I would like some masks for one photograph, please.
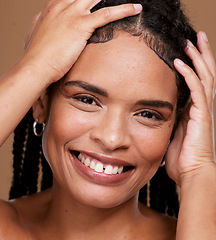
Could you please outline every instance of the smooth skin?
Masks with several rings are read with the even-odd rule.
[[[59,92],[57,86],[53,91],[48,114],[44,113],[44,104],[37,104],[35,111],[41,116],[49,116],[43,120],[47,123],[43,138],[43,148],[45,155],[55,174],[55,179],[60,187],[56,192],[65,191],[79,202],[94,207],[109,208],[117,206],[127,201],[136,194],[141,187],[147,183],[157,170],[166,151],[175,121],[175,117],[177,98],[177,90],[174,74],[165,63],[163,63],[153,51],[146,46],[144,42],[127,34],[120,33],[118,37],[107,43],[89,44],[84,50],[62,83],[61,92]],[[87,155],[96,154],[95,158],[106,157],[111,159],[115,158],[114,163],[118,160],[122,160],[135,168],[127,178],[120,182],[110,183],[87,175],[78,169],[71,151],[78,151]],[[164,102],[171,105],[153,106],[147,103],[151,101],[152,103]],[[106,93],[95,92],[94,89],[86,89],[86,86],[94,86]],[[167,84],[171,89],[167,93]]]
[[[129,4],[98,11],[90,15],[90,10],[98,1],[75,0],[77,1],[49,1],[40,14],[36,17],[27,40],[25,53],[19,62],[7,73],[0,80],[0,109],[4,109],[0,116],[0,140],[1,146],[28,110],[42,93],[42,97],[35,107],[35,115],[41,112],[42,107],[36,107],[44,97],[43,91],[52,83],[57,81],[67,73],[76,61],[83,50],[87,40],[91,35],[94,29],[107,23],[126,16],[138,14],[140,10],[136,10],[133,5]],[[175,59],[175,67],[184,77],[191,91],[191,102],[185,110],[175,136],[168,149],[166,160],[166,168],[169,176],[179,184],[181,190],[180,212],[177,225],[176,239],[184,240],[193,239],[216,239],[215,211],[216,207],[216,191],[214,185],[216,178],[216,168],[214,160],[213,129],[213,98],[215,94],[215,79],[216,73],[214,60],[205,34],[201,31],[198,35],[198,50],[189,43],[186,52],[193,61],[197,75],[186,65]],[[10,203],[2,201],[0,205],[1,211],[1,217],[0,238],[5,239],[44,239],[49,237],[53,239],[70,239],[70,231],[66,230],[67,225],[52,224],[59,218],[58,206],[55,213],[45,226],[41,224],[47,216],[53,192],[49,190],[42,193]],[[175,231],[175,221],[166,218],[143,206],[140,206],[137,226],[125,224],[121,231],[116,231],[116,239],[158,239],[174,239]],[[73,239],[82,239],[83,226],[88,225],[90,219],[101,220],[101,212],[80,211],[80,220],[89,219],[81,227],[77,223],[74,234],[79,237]],[[125,209],[135,205],[130,202],[137,200],[133,197],[131,201],[126,201],[115,215],[115,221],[111,221],[112,218],[108,218],[108,222],[103,222],[104,226],[114,227],[119,216],[125,216]],[[90,235],[88,239],[100,239],[110,235],[109,229],[102,227]],[[143,216],[149,219],[145,222],[148,230],[143,238],[143,232],[138,229],[143,229]],[[44,116],[38,114],[39,121],[43,122]],[[70,203],[69,196],[63,200]],[[131,214],[138,211],[131,208]],[[6,128],[4,122],[9,123]],[[158,236],[152,234],[160,233]],[[20,109],[19,113],[16,109]]]
[[[47,96],[36,103],[34,109],[34,116],[40,116],[42,120],[46,122],[46,128],[43,135],[43,147],[44,153],[54,173],[54,182],[47,211],[42,225],[47,229],[55,228],[55,231],[46,230],[47,235],[37,229],[38,239],[61,237],[67,239],[110,239],[110,231],[113,239],[140,239],[144,237],[148,239],[173,239],[175,235],[175,221],[149,210],[146,211],[144,206],[138,206],[137,193],[141,187],[147,183],[157,170],[166,151],[175,121],[175,116],[177,100],[177,89],[175,79],[175,75],[170,69],[142,40],[120,32],[115,39],[106,43],[90,44],[85,48],[76,62],[65,78],[53,90],[47,102]],[[90,168],[80,169],[74,156],[70,151],[78,151],[97,160],[106,157],[115,164],[119,160],[135,167],[122,181],[109,182],[102,174],[94,174]],[[26,226],[30,219],[24,219]],[[169,84],[170,92],[166,91]],[[112,175],[112,179],[119,175]],[[56,227],[56,219],[59,227]],[[157,106],[158,102],[162,105]]]

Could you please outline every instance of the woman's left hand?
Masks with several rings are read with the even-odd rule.
[[[196,73],[188,66],[178,59],[176,59],[174,63],[177,70],[184,78],[191,92],[191,101],[185,109],[183,113],[174,137],[168,149],[166,156],[166,169],[168,174],[177,184],[181,186],[182,182],[205,168],[216,166],[214,159],[214,141],[213,118],[213,103],[216,85],[216,69],[214,59],[206,36],[204,32],[199,32],[197,36],[198,40],[197,44],[198,48],[194,47],[192,43],[188,41],[188,45],[186,51],[187,55],[191,58],[196,71]]]

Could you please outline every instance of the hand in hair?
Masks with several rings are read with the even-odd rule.
[[[201,32],[198,35],[198,51],[188,40],[188,45],[185,51],[192,61],[196,71],[196,73],[185,64],[180,62],[179,60],[175,60],[175,66],[179,73],[184,76],[186,82],[191,92],[191,100],[185,109],[179,124],[174,138],[170,145],[166,156],[167,164],[167,169],[169,176],[180,185],[184,179],[198,171],[204,166],[209,164],[215,166],[214,158],[213,131],[213,103],[216,81],[216,71],[215,64],[209,44],[207,39],[205,33]]]
[[[175,67],[184,77],[187,84],[191,92],[191,101],[186,108],[180,121],[174,138],[169,147],[166,158],[166,166],[169,176],[179,184],[181,189],[180,194],[181,200],[176,239],[216,239],[215,222],[211,219],[215,219],[216,213],[215,207],[216,197],[216,191],[214,185],[216,181],[216,164],[214,159],[213,122],[213,101],[215,93],[216,81],[216,72],[215,63],[205,34],[201,31],[198,35],[198,50],[189,42],[186,51],[187,55],[191,58],[197,74],[185,64],[175,59]]]
[[[93,0],[78,0],[62,1],[50,0],[39,14],[34,18],[26,43],[26,56],[29,61],[33,61],[40,65],[41,71],[46,72],[46,78],[50,81],[49,84],[58,80],[64,76],[68,72],[79,56],[95,29],[116,20],[129,16],[137,14],[141,11],[141,5],[135,4],[126,4],[118,6],[102,8],[95,12],[91,13],[91,8],[95,6],[100,0],[95,1]]]
[[[59,0],[50,0],[39,14],[35,17],[26,42],[25,51],[23,56],[15,66],[0,79],[0,108],[5,110],[0,113],[0,130],[1,134],[0,139],[0,146],[1,146],[43,91],[52,83],[62,78],[70,69],[77,59],[84,48],[88,40],[95,29],[118,19],[137,14],[141,11],[142,7],[136,4],[124,4],[120,6],[110,7],[104,8],[92,13],[89,11],[101,0],[69,0],[65,1]],[[6,122],[8,123],[5,129]]]

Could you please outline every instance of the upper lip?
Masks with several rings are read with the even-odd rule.
[[[106,156],[103,154],[96,153],[92,152],[83,151],[75,150],[70,150],[74,152],[84,153],[90,157],[95,159],[103,163],[112,165],[123,166],[133,166],[133,165],[123,160],[116,158],[114,158],[110,156]]]

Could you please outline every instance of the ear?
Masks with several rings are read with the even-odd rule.
[[[48,95],[45,90],[39,98],[33,105],[32,107],[33,111],[33,117],[34,119],[38,119],[39,124],[40,123],[42,123],[46,122],[48,114]]]

